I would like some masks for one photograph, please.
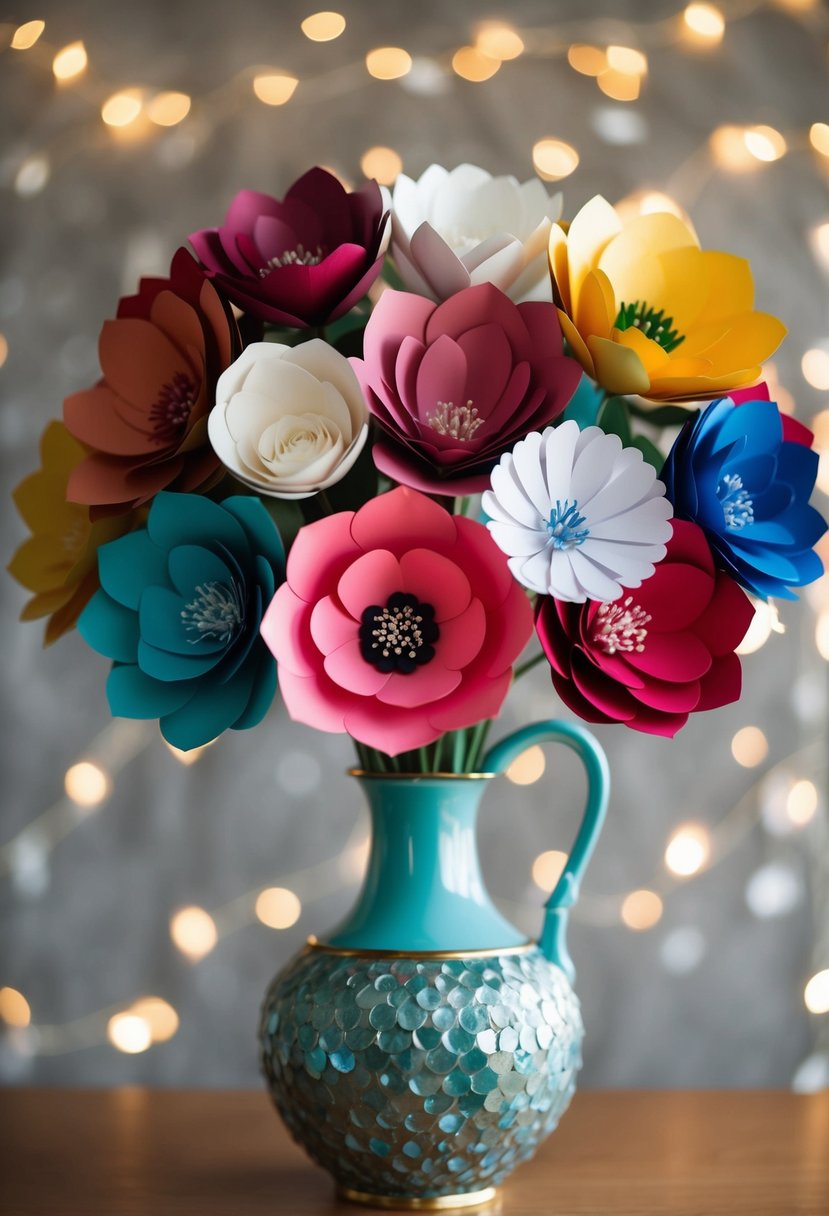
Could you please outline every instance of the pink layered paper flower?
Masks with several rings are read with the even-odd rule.
[[[379,274],[390,235],[390,221],[378,183],[371,181],[355,192],[348,192],[334,175],[316,166],[293,183],[282,201],[262,193],[244,189],[232,201],[223,226],[190,234],[190,241],[211,276],[235,305],[261,320],[288,327],[323,326],[348,312],[366,293]]]
[[[582,718],[593,723],[621,723],[639,731],[673,737],[693,712],[715,708],[738,700],[741,690],[741,665],[735,652],[755,613],[747,596],[728,575],[716,569],[703,531],[693,523],[676,520],[665,558],[656,567],[655,573],[634,592],[604,605],[591,600],[581,604],[544,599],[535,622],[539,638],[552,668],[552,681],[561,699]]]
[[[501,454],[530,431],[542,429],[564,411],[580,380],[581,366],[563,354],[561,333],[555,305],[541,301],[515,305],[501,290],[487,283],[461,290],[439,305],[409,292],[385,291],[376,305],[364,333],[364,358],[352,360],[370,408],[382,430],[372,452],[378,469],[390,478],[425,492],[455,495],[476,493],[488,487],[491,470]]]
[[[278,590],[261,624],[262,635],[278,661],[280,689],[291,718],[322,730],[348,733],[356,740],[391,755],[431,743],[447,731],[461,729],[497,714],[510,686],[512,665],[532,633],[532,612],[526,596],[510,574],[505,559],[481,523],[449,514],[425,496],[403,486],[371,500],[357,512],[342,512],[303,527],[290,550],[286,581]]]

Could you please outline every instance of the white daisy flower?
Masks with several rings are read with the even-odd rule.
[[[484,493],[481,506],[490,518],[488,527],[497,545],[509,558],[508,564],[516,580],[534,592],[573,602],[616,600],[625,588],[638,588],[666,553],[665,544],[672,534],[672,507],[665,495],[665,487],[637,448],[623,447],[619,438],[594,426],[581,431],[574,420],[532,433],[502,457],[491,475],[492,490]]]

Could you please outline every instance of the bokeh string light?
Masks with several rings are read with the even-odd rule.
[[[205,122],[246,96],[271,107],[313,103],[359,87],[401,87],[425,94],[441,92],[453,75],[464,84],[483,85],[522,58],[563,59],[620,107],[609,108],[614,120],[604,124],[606,142],[622,146],[645,137],[647,127],[637,127],[635,108],[623,108],[647,87],[649,55],[673,47],[679,53],[712,54],[728,36],[730,27],[765,7],[775,7],[825,36],[829,27],[825,11],[813,0],[776,0],[766,4],[749,1],[726,4],[690,3],[669,18],[626,24],[629,45],[603,42],[604,23],[579,21],[577,28],[519,29],[501,20],[477,25],[468,44],[417,60],[403,47],[374,47],[357,62],[326,69],[305,80],[280,67],[251,67],[199,99],[180,91],[114,86],[98,79],[82,39],[60,46],[49,45],[43,20],[30,20],[10,32],[8,47],[35,66],[51,72],[58,87],[73,89],[92,104],[95,119],[113,132],[148,138],[196,117]],[[585,897],[575,913],[592,924],[621,924],[641,933],[661,922],[669,893],[719,863],[759,821],[772,837],[813,828],[821,800],[814,778],[825,775],[817,763],[809,775],[790,775],[814,753],[808,749],[765,772],[719,825],[685,824],[666,843],[665,869],[648,885],[617,896]],[[310,902],[358,881],[368,843],[353,839],[337,858],[276,879],[280,885],[250,891],[214,912],[192,905],[171,914],[170,933],[180,953],[195,963],[209,956],[223,937],[255,922],[280,932],[295,925]],[[829,171],[829,124],[816,119],[805,131],[782,131],[766,123],[720,125],[672,176],[668,191],[641,190],[621,204],[638,211],[673,210],[681,215],[713,171],[740,173],[773,171],[774,162],[795,154],[808,155],[821,175]],[[110,800],[118,773],[156,738],[148,724],[116,722],[109,726],[66,773],[65,796],[0,848],[0,871],[14,874],[17,863],[35,850],[47,853],[92,812]],[[136,1054],[164,1040],[153,1020],[160,1009],[175,1034],[177,1014],[162,998],[146,998],[129,1008],[98,1012],[65,1028],[33,1026],[26,996],[9,987],[0,989],[0,1020],[43,1053],[108,1041],[119,1051]],[[753,875],[745,894],[750,909],[757,916],[780,914],[797,903],[797,876],[771,862]],[[579,151],[553,134],[535,142],[530,155],[537,173],[550,182],[570,176],[579,167]],[[55,153],[48,147],[28,149],[17,167],[13,187],[20,198],[32,197],[49,186]],[[759,769],[767,757],[768,741],[758,727],[747,725],[736,733],[730,747],[736,764]],[[679,974],[701,950],[698,929],[677,928],[665,939],[664,964]],[[376,146],[363,153],[362,172],[390,185],[404,166],[397,150]],[[750,654],[783,629],[774,606],[758,604],[753,626],[738,653]],[[319,44],[336,40],[347,27],[343,15],[320,11],[301,22],[303,36]],[[803,353],[803,380],[817,392],[829,391],[829,347],[818,345]],[[538,888],[551,891],[567,857],[552,849],[536,857],[531,873]],[[829,970],[818,969],[803,990],[806,1008],[819,1015],[829,1010]],[[544,770],[544,752],[536,747],[515,761],[508,776],[519,785],[539,780]],[[818,589],[810,599],[816,613],[814,643],[818,654],[829,662],[829,607]],[[829,273],[829,216],[806,234],[816,263]],[[818,447],[829,450],[829,422],[823,435],[816,425]],[[203,752],[175,753],[183,765],[195,762]],[[829,493],[829,472],[818,483]],[[0,365],[8,349],[0,338]]]

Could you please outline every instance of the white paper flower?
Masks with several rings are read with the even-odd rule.
[[[322,339],[313,339],[294,347],[268,342],[250,344],[217,381],[217,402],[208,419],[208,437],[222,464],[241,481],[264,495],[287,499],[307,498],[339,481],[352,468],[368,437],[368,412],[359,384],[348,360]]]
[[[440,302],[472,284],[490,281],[517,302],[553,299],[546,249],[552,222],[561,214],[561,193],[551,198],[538,178],[519,183],[513,176],[495,177],[474,165],[462,164],[450,172],[434,163],[416,181],[402,174],[397,178],[392,197],[392,256],[407,289]]]
[[[623,447],[618,437],[591,426],[581,431],[574,420],[530,434],[501,459],[492,474],[492,490],[484,493],[481,505],[491,520],[487,525],[496,543],[509,557],[508,565],[517,581],[536,592],[570,602],[613,601],[627,588],[636,588],[654,572],[654,564],[663,558],[672,532],[672,509],[653,467],[644,461],[638,448]]]

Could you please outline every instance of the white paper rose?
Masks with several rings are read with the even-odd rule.
[[[520,183],[512,176],[495,177],[478,167],[464,163],[450,172],[434,163],[416,181],[402,174],[397,178],[392,197],[392,256],[407,289],[439,302],[473,284],[492,282],[516,302],[553,299],[546,251],[552,222],[560,216],[562,194],[550,197],[539,178]]]
[[[263,495],[287,499],[308,498],[341,480],[354,464],[368,437],[368,413],[360,387],[348,360],[322,339],[313,339],[294,347],[268,342],[250,344],[217,381],[217,402],[208,419],[208,434],[212,446],[224,466],[242,482]]]

